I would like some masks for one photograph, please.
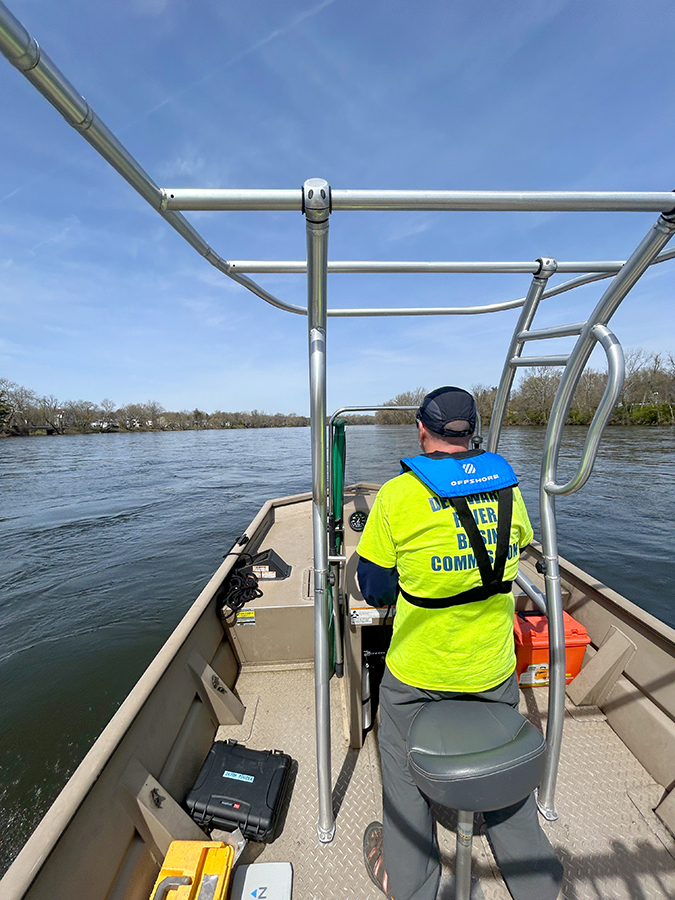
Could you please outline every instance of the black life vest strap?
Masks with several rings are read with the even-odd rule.
[[[498,490],[498,510],[497,543],[494,570],[491,564],[485,543],[465,497],[449,498],[466,533],[475,557],[482,581],[481,585],[448,597],[440,598],[424,598],[411,595],[399,583],[399,591],[407,601],[416,606],[428,609],[440,609],[485,600],[494,595],[511,591],[512,581],[503,581],[510,540],[513,506],[513,495],[512,486]]]

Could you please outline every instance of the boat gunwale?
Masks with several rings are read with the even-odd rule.
[[[213,601],[218,589],[235,564],[237,556],[230,551],[185,613],[70,777],[9,867],[0,881],[2,900],[19,900],[25,895],[110,760],[135,722],[152,693]],[[266,500],[244,532],[252,542],[274,508],[311,500],[311,492]]]
[[[595,595],[593,599],[607,607],[612,605],[619,609],[624,616],[631,619],[639,625],[640,630],[646,631],[661,643],[665,644],[675,651],[675,629],[602,582],[562,556],[558,556],[561,570],[561,580],[565,580],[568,575],[579,582],[585,589]],[[538,560],[542,558],[542,545],[534,539],[524,550],[531,549]],[[597,646],[594,639],[592,645]]]

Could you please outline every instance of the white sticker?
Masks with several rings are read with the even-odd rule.
[[[548,664],[534,664],[529,666],[520,674],[519,683],[522,686],[548,685],[549,681],[549,668]]]
[[[350,613],[351,619],[351,623],[355,625],[365,625],[372,624],[374,621],[386,618],[388,614],[393,618],[395,611],[395,606],[390,609],[385,608],[364,607],[366,608],[353,608]]]
[[[375,617],[374,610],[355,609],[351,611],[351,622],[355,625],[365,625],[372,624]]]

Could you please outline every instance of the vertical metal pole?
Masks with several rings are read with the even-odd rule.
[[[529,330],[548,280],[557,271],[557,263],[554,259],[541,257],[538,261],[540,265],[539,270],[532,280],[508,349],[491,418],[487,447],[488,452],[496,452],[498,445],[507,405],[515,373],[515,368],[511,363],[511,359],[520,357],[524,342],[517,337],[521,332]]]
[[[328,241],[328,223],[330,212],[330,186],[322,179],[308,179],[303,186],[303,208],[306,218],[307,252],[310,409],[313,501],[312,505],[315,636],[315,696],[317,771],[319,801],[318,836],[322,843],[330,842],[336,833],[332,805],[330,706],[329,639],[327,515],[326,364],[327,257]]]
[[[455,865],[455,900],[470,900],[471,886],[472,843],[473,835],[474,813],[469,811],[457,810],[456,860]]]
[[[556,820],[555,793],[563,731],[566,676],[565,642],[558,554],[555,497],[547,488],[555,485],[559,452],[565,422],[576,386],[597,340],[594,329],[597,324],[606,325],[624,298],[670,239],[675,231],[675,214],[660,217],[612,281],[586,323],[570,356],[553,404],[546,434],[542,462],[540,489],[540,511],[543,557],[546,568],[545,580],[549,630],[549,665],[550,679],[546,738],[548,747],[544,773],[538,790],[537,803],[542,815],[549,820]]]

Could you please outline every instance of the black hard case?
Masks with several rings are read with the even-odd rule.
[[[232,741],[214,743],[201,770],[196,782],[186,798],[187,807],[193,820],[202,827],[233,830],[239,827],[246,838],[261,842],[272,842],[276,836],[280,815],[288,789],[292,760],[290,756],[277,750],[271,751],[254,750]]]

